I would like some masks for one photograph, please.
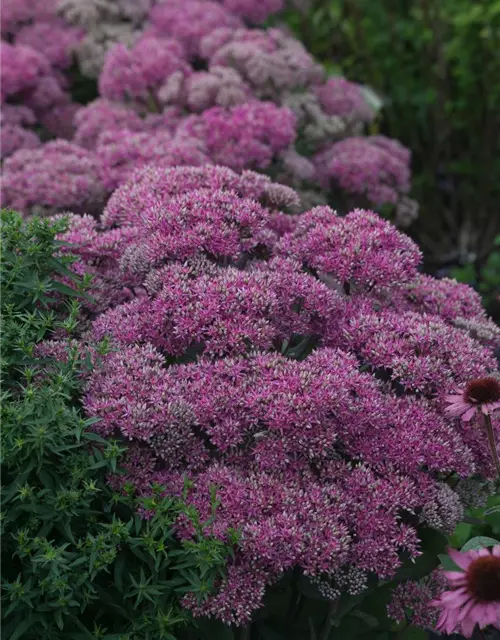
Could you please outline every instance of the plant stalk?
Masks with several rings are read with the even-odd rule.
[[[484,421],[493,459],[496,469],[497,474],[497,478],[500,479],[500,460],[498,454],[494,432],[490,415],[484,415]]]

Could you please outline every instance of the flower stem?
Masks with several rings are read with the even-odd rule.
[[[497,450],[495,436],[492,424],[490,415],[484,415],[484,421],[491,450],[493,459],[495,465],[498,479],[500,477],[500,461]]]

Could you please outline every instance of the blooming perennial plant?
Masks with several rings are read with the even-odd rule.
[[[417,558],[421,552],[421,526],[449,533],[464,512],[459,496],[445,481],[449,477],[496,476],[486,431],[448,413],[448,395],[476,379],[491,379],[497,365],[490,343],[497,339],[473,289],[452,281],[440,282],[419,274],[420,251],[410,239],[369,210],[354,210],[342,218],[325,206],[297,216],[286,214],[284,206],[294,206],[293,191],[249,170],[239,174],[220,166],[166,168],[146,166],[115,191],[100,219],[72,216],[69,231],[61,237],[78,257],[77,272],[93,274],[92,302],[88,304],[88,327],[81,344],[93,345],[108,337],[111,349],[87,379],[84,407],[89,417],[100,417],[94,428],[103,437],[121,438],[128,446],[125,478],[109,478],[115,490],[134,490],[145,497],[159,484],[167,494],[183,495],[199,511],[206,533],[227,542],[228,531],[239,531],[237,551],[215,593],[201,600],[187,594],[183,602],[195,615],[216,617],[226,623],[246,624],[261,605],[266,588],[295,566],[322,585],[323,592],[335,598],[348,571],[355,571],[362,592],[366,578],[392,579],[406,557]],[[436,619],[429,601],[440,592],[433,584],[396,593],[392,610],[397,618],[398,602],[420,601],[418,620]],[[490,338],[482,340],[457,323],[460,318],[484,327]],[[176,533],[187,540],[194,534],[188,523],[179,519]],[[498,437],[499,421],[492,409],[491,426]],[[218,505],[213,514],[213,493]]]

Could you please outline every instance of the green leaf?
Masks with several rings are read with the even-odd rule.
[[[493,546],[499,545],[500,541],[490,537],[484,536],[477,536],[468,541],[462,548],[461,551],[463,552],[480,549]]]

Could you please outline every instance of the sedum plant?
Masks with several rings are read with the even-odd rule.
[[[359,634],[403,633],[407,618],[399,613],[416,606],[415,626],[433,626],[439,613],[430,604],[446,587],[433,571],[469,501],[460,486],[474,478],[494,479],[497,473],[498,405],[497,362],[493,352],[500,331],[485,314],[478,295],[468,286],[419,274],[421,253],[412,240],[371,211],[356,209],[343,218],[325,206],[294,216],[286,213],[298,196],[292,190],[250,170],[238,174],[225,167],[143,168],[113,194],[100,219],[73,216],[62,240],[76,246],[77,271],[93,275],[93,302],[85,305],[91,322],[77,349],[93,349],[107,338],[111,347],[87,377],[82,407],[99,437],[125,445],[124,476],[112,478],[113,490],[151,497],[154,485],[164,485],[170,495],[182,497],[200,513],[203,534],[229,544],[231,530],[240,532],[227,572],[203,602],[187,591],[182,604],[198,618],[220,620],[236,635],[238,627],[260,639],[274,631],[288,637],[333,638]],[[181,519],[179,534],[190,542],[196,531]],[[47,353],[58,353],[59,343],[55,340],[43,345]],[[412,588],[410,580],[423,579],[426,587]]]

